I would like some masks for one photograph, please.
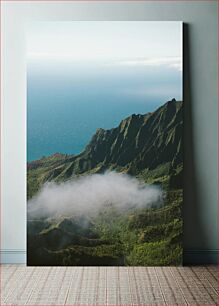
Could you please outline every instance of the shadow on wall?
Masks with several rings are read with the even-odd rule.
[[[193,107],[192,103],[193,99],[191,92],[192,82],[191,84],[190,63],[190,46],[189,25],[184,23],[183,32],[183,84],[184,116],[184,200],[183,211],[184,233],[183,243],[184,247],[184,264],[190,264],[190,256],[197,256],[197,263],[201,263],[199,258],[200,254],[192,254],[192,249],[199,249],[199,242],[205,241],[206,237],[205,232],[202,226],[199,204],[198,184],[195,157],[194,139],[193,120]],[[194,265],[194,257],[192,260]]]

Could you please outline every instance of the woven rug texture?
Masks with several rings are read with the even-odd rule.
[[[0,305],[40,305],[44,306],[49,305],[69,305],[75,306],[108,305],[112,306],[163,305],[218,305],[218,273],[217,266],[183,267],[27,267],[23,265],[1,265],[1,301]]]

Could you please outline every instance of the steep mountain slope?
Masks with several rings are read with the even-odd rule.
[[[182,181],[183,160],[182,155],[183,113],[183,103],[173,99],[162,106],[155,111],[144,115],[132,115],[121,121],[118,127],[108,130],[98,129],[83,152],[78,155],[68,155],[56,153],[50,156],[27,164],[27,182],[28,198],[32,197],[46,181],[53,181],[62,182],[79,175],[99,173],[109,170],[128,173],[144,182],[162,185],[163,195],[163,206],[132,208],[122,211],[118,210],[112,205],[106,205],[95,215],[77,215],[77,212],[70,215],[63,214],[47,217],[28,216],[27,237],[28,256],[27,257],[28,265],[93,265],[132,266],[177,265],[182,263],[182,219],[181,212],[183,200]]]
[[[102,163],[107,167],[114,165],[129,168],[134,164],[137,168],[140,171],[146,167],[152,169],[156,168],[159,164],[175,160],[177,154],[180,150],[182,133],[182,103],[172,100],[161,107],[155,112],[144,115],[133,115],[123,120],[117,128],[109,130],[98,129],[91,141],[83,153],[75,160],[83,160],[84,169],[76,169],[84,171],[94,168],[97,164]],[[179,162],[181,157],[179,155]]]
[[[154,180],[165,175],[175,176],[173,184],[179,184],[177,175],[182,175],[182,140],[183,118],[182,102],[178,102],[174,99],[169,101],[155,111],[144,115],[133,115],[121,121],[118,127],[108,130],[99,128],[93,136],[90,142],[82,153],[76,156],[56,155],[52,158],[46,158],[28,164],[28,197],[31,197],[42,183],[53,180],[60,181],[64,181],[76,175],[88,173],[102,172],[108,169],[126,172],[133,175],[142,176],[147,181],[150,177]],[[33,188],[33,184],[38,187]]]

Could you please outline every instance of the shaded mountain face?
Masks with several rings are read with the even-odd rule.
[[[183,123],[183,109],[182,102],[178,102],[174,99],[169,101],[155,111],[144,115],[132,115],[121,121],[118,127],[109,130],[97,129],[90,142],[82,153],[75,156],[57,155],[35,162],[29,163],[28,167],[30,174],[32,169],[37,172],[36,179],[36,186],[40,185],[45,182],[53,180],[60,181],[64,181],[76,175],[88,173],[101,173],[108,169],[125,172],[135,176],[144,173],[153,173],[162,168],[163,174],[175,176],[171,181],[173,185],[180,184],[180,180],[179,175],[182,176],[182,171],[177,171],[182,163],[182,145]],[[29,197],[35,192],[30,190]],[[31,180],[34,179],[32,174]]]
[[[178,102],[171,100],[154,112],[144,115],[133,115],[123,120],[117,128],[109,130],[98,129],[91,141],[83,153],[73,161],[82,161],[82,168],[76,169],[83,172],[91,169],[102,163],[103,168],[108,168],[114,165],[117,167],[124,167],[128,169],[128,173],[133,167],[138,172],[146,168],[150,169],[154,169],[159,165],[168,162],[177,163],[182,162],[181,142],[182,140],[182,102]]]

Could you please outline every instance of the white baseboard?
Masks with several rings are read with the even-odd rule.
[[[186,265],[209,264],[218,264],[218,250],[197,250],[193,249],[191,250],[184,250],[183,261],[185,266]],[[0,250],[0,263],[3,264],[26,264],[26,250]]]
[[[26,264],[26,250],[0,250],[0,263],[3,264]]]

